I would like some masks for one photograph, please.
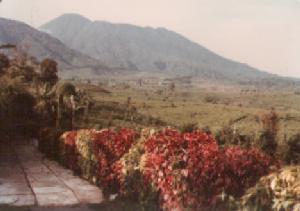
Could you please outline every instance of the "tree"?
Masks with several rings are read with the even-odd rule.
[[[42,82],[46,85],[46,89],[47,91],[53,87],[57,82],[58,81],[58,77],[57,62],[51,59],[47,58],[42,61],[40,65],[40,78],[41,82]]]
[[[5,67],[6,68],[9,66],[10,62],[8,58],[5,54],[0,53],[0,72],[2,73]]]
[[[56,126],[57,130],[61,129],[62,115],[63,108],[64,104],[64,97],[70,97],[71,102],[73,97],[76,93],[76,90],[74,85],[70,83],[63,83],[57,88],[57,92],[56,94],[58,99],[57,102],[57,113]],[[73,116],[73,112],[72,111],[72,116]],[[73,126],[72,124],[71,128]],[[73,118],[75,117],[71,117]]]
[[[277,148],[277,135],[279,127],[279,117],[277,113],[276,113],[274,109],[271,109],[271,111],[262,115],[261,117],[262,129],[263,129],[261,134],[260,137],[259,147],[264,151],[269,154],[273,156]]]
[[[175,90],[175,83],[173,81],[170,85],[170,91],[173,93]]]
[[[34,111],[34,107],[36,102],[35,98],[26,90],[22,86],[14,85],[10,85],[4,84],[0,89],[0,112],[1,128],[7,131],[9,136],[11,136],[15,133],[34,131],[32,127],[36,116]],[[24,131],[16,130],[16,127],[19,127],[19,129],[24,129]]]
[[[75,100],[77,105],[76,106],[76,110],[77,114],[83,114],[84,120],[86,123],[88,120],[88,114],[91,108],[94,104],[92,97],[90,97],[84,90],[80,90],[80,88],[76,93],[76,98],[73,100]]]

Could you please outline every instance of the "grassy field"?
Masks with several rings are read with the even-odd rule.
[[[289,137],[300,131],[300,96],[292,92],[267,92],[259,91],[245,94],[238,91],[226,92],[210,92],[198,89],[189,90],[176,88],[174,92],[166,91],[159,91],[159,89],[110,88],[104,88],[111,93],[104,93],[101,87],[89,85],[80,85],[88,91],[95,101],[95,108],[91,111],[89,124],[92,125],[98,124],[102,127],[116,125],[134,127],[140,126],[141,127],[156,125],[156,121],[145,121],[145,119],[154,119],[161,122],[160,126],[168,125],[180,128],[189,123],[197,124],[200,128],[208,126],[214,133],[226,125],[236,129],[243,134],[255,134],[259,132],[261,128],[260,117],[264,112],[269,112],[273,107],[279,115],[280,119],[279,130],[280,140],[285,133]],[[130,115],[139,115],[139,118],[131,118]],[[135,108],[134,112],[128,114],[128,110],[131,110]]]

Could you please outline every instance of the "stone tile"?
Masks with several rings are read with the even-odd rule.
[[[76,191],[85,191],[87,193],[90,191],[98,191],[102,192],[101,191],[97,186],[91,185],[84,185],[82,186],[78,186],[75,188],[71,190]]]
[[[12,195],[0,196],[0,204],[2,205],[19,206],[33,206],[35,203],[35,199],[33,195],[27,194],[29,195]]]
[[[57,172],[56,171],[57,176],[62,180],[64,181],[78,178],[78,176],[75,176],[72,171],[66,170],[67,171]]]
[[[10,167],[6,166],[7,167],[2,167],[0,173],[0,179],[3,178],[9,178],[13,177],[20,178],[22,177],[25,178],[24,172],[22,170],[19,166],[14,166]]]
[[[28,178],[30,181],[43,180],[54,180],[56,179],[57,181],[57,178],[53,173],[49,171],[50,172],[30,172],[25,170]]]
[[[99,188],[91,186],[83,186],[77,189],[73,190],[77,197],[81,203],[89,204],[90,203],[94,204],[103,202],[104,199],[102,191]]]
[[[40,162],[36,162],[28,161],[30,162],[25,162],[21,164],[23,167],[26,173],[50,173],[50,171],[43,163],[39,161]]]
[[[72,189],[75,189],[81,186],[89,186],[90,184],[89,182],[78,177],[76,178],[71,179],[67,180],[64,180],[64,183],[69,187]]]
[[[48,187],[33,187],[33,190],[35,194],[41,194],[56,193],[65,192],[69,190],[66,187],[62,186],[50,186]]]
[[[37,202],[39,206],[62,206],[79,204],[79,202],[75,196],[72,191],[68,190],[68,191],[57,193],[38,194],[36,194]]]
[[[1,196],[6,195],[23,194],[32,194],[31,190],[26,183],[4,183],[0,185],[0,194]]]
[[[50,171],[46,166],[42,165],[38,165],[40,164],[36,165],[28,166],[30,165],[26,166],[24,166],[24,171],[25,169],[26,173],[50,173]]]
[[[25,174],[18,174],[12,173],[14,174],[7,173],[9,174],[0,173],[0,185],[6,183],[27,183],[26,179],[24,175]]]
[[[53,161],[45,159],[44,161],[44,165],[45,164],[50,168],[63,168],[60,164],[55,161]]]
[[[63,184],[63,182],[57,178],[57,177],[52,174],[48,174],[50,175],[35,175],[34,177],[30,176],[28,176],[28,178],[32,187],[53,187],[58,185],[62,186]]]
[[[15,144],[17,156],[16,158],[15,152],[9,146],[3,147],[5,148],[0,147],[0,205],[3,204],[14,206],[27,206],[34,205],[36,197],[36,203],[40,206],[57,206],[74,205],[82,203],[86,204],[95,203],[101,203],[103,200],[103,195],[101,190],[97,187],[92,185],[87,181],[73,175],[72,171],[64,168],[56,162],[45,159],[45,156],[39,152],[31,145],[27,145],[20,143]],[[25,172],[28,179],[35,195],[34,196],[25,177]]]

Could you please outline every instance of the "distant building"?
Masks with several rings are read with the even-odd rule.
[[[184,77],[168,78],[164,79],[161,84],[161,86],[168,87],[172,84],[175,84],[176,86],[189,88],[192,87],[192,77],[188,76],[182,76]]]

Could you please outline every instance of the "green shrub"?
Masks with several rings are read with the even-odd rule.
[[[198,129],[198,124],[196,123],[189,123],[185,124],[182,126],[180,130],[182,130],[180,131],[184,133],[187,132],[191,132]]]
[[[262,126],[262,130],[260,133],[259,138],[256,144],[256,146],[265,152],[274,157],[275,157],[277,148],[277,137],[279,125],[279,118],[278,114],[273,110],[275,109],[270,109],[272,110],[268,112],[261,115],[260,119]]]
[[[222,129],[216,132],[215,137],[217,141],[220,146],[225,146],[238,145],[242,147],[247,148],[251,146],[254,139],[254,137],[252,137],[249,135],[239,134],[241,133],[237,130],[236,130],[229,126],[224,126]]]
[[[286,153],[284,157],[285,162],[289,164],[300,164],[300,134],[296,134],[288,140]]]
[[[38,116],[34,109],[36,101],[33,95],[28,92],[22,87],[15,85],[8,85],[4,84],[0,89],[0,124],[1,128],[5,133],[5,131],[11,135],[23,135],[27,137],[31,137],[34,135],[34,131],[37,131],[39,126],[38,123]]]
[[[259,136],[258,142],[256,143],[256,147],[260,148],[261,150],[274,157],[277,149],[277,144],[278,146],[276,139],[272,133],[269,132],[271,131],[264,131],[266,130],[262,131],[261,132]]]
[[[39,135],[39,139],[38,146],[39,150],[45,154],[50,158],[55,160],[59,160],[60,158],[60,151],[59,138],[62,132],[60,131],[55,130],[57,129],[47,127],[40,130]]]
[[[220,101],[219,97],[218,97],[214,95],[207,95],[206,97],[205,95],[204,102],[209,103],[216,104]]]

